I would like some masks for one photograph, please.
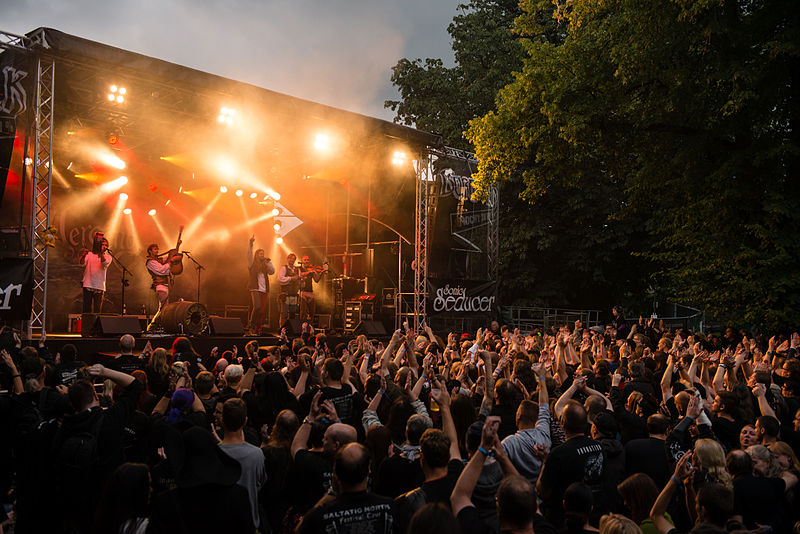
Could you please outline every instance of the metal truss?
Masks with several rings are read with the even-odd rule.
[[[487,231],[487,275],[489,280],[498,281],[499,249],[499,191],[495,184],[491,189],[487,203],[489,214],[489,219]]]
[[[14,34],[2,31],[0,31],[0,49],[5,50],[11,50],[23,52],[28,52],[31,45],[31,40],[27,37]]]
[[[426,317],[427,284],[428,274],[428,228],[431,220],[430,203],[430,189],[433,177],[431,154],[428,150],[423,150],[419,155],[415,164],[416,183],[415,222],[415,240],[414,299],[413,307],[414,315],[414,329],[419,330]]]
[[[41,329],[45,327],[47,294],[48,264],[48,248],[43,239],[43,234],[50,225],[50,211],[53,147],[55,61],[40,54],[37,60],[35,85],[33,133],[34,150],[33,159],[31,224],[31,254],[34,261],[34,277],[32,315],[27,327],[30,336],[32,329]]]

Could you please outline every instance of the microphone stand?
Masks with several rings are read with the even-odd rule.
[[[183,250],[182,254],[186,255],[195,265],[196,270],[197,274],[197,298],[196,302],[200,303],[200,281],[201,271],[206,268],[202,265],[191,256],[190,252]]]
[[[126,278],[126,273],[132,276],[132,272],[109,250],[105,251],[115,260],[117,264],[122,270],[121,277],[121,303],[122,313],[123,317],[126,313],[125,294],[125,289],[129,284],[129,279]]]

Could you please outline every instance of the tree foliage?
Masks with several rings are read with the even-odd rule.
[[[629,241],[630,250],[653,262],[672,295],[732,320],[773,327],[800,321],[800,272],[796,259],[800,250],[800,188],[797,179],[798,148],[796,78],[800,70],[797,18],[789,1],[675,0],[663,2],[641,2],[637,0],[577,0],[558,4],[553,16],[566,37],[557,44],[543,37],[542,11],[553,4],[546,0],[524,0],[515,30],[523,36],[527,57],[515,80],[499,92],[496,109],[471,122],[467,136],[480,160],[477,182],[479,196],[495,183],[523,183],[523,198],[535,204],[558,190],[594,191],[614,195],[607,219],[645,230],[651,238]]]

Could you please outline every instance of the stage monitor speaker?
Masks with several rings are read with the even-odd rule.
[[[82,313],[80,320],[81,329],[80,327],[81,337],[87,337],[85,338],[91,337],[95,335],[94,331],[99,315],[94,313]]]
[[[238,317],[227,317],[213,316],[213,315],[209,317],[210,331],[213,336],[226,335],[243,336],[243,327],[241,319]]]
[[[382,322],[377,320],[362,320],[356,327],[354,331],[354,335],[364,334],[368,336],[386,336],[387,334],[386,330]]]
[[[298,336],[302,334],[302,323],[304,322],[299,319],[288,319],[282,324],[282,328],[285,328],[287,336]]]
[[[126,334],[139,335],[142,331],[138,316],[97,315],[95,314],[84,314],[82,320],[82,333],[88,330],[89,336],[96,337],[114,337],[121,336]],[[92,315],[96,318],[92,324],[91,320]]]

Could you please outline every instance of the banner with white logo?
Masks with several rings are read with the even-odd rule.
[[[29,320],[31,315],[33,295],[33,260],[29,258],[0,258],[0,318],[7,320]]]
[[[493,313],[496,305],[496,281],[477,281],[455,280],[429,279],[428,284],[428,296],[429,300],[427,311],[430,316],[439,315],[468,316],[479,314],[484,316]]]

